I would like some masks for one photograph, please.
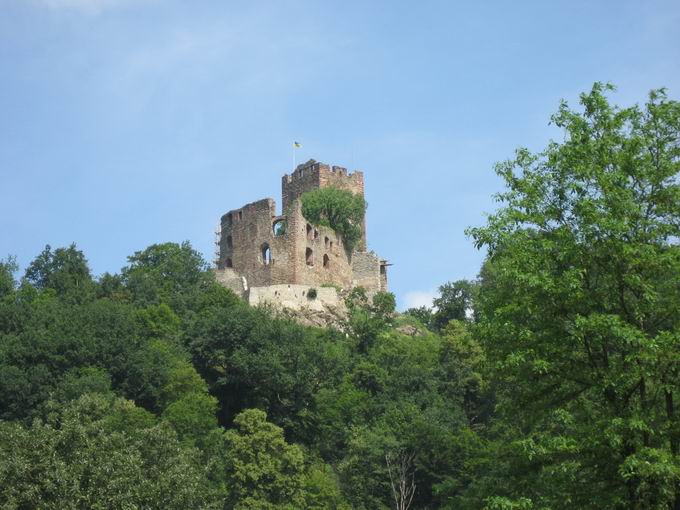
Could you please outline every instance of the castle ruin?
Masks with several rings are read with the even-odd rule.
[[[310,160],[282,178],[282,214],[277,214],[275,201],[269,197],[232,210],[223,215],[217,232],[216,273],[217,280],[248,300],[253,305],[266,301],[292,308],[307,306],[312,308],[336,304],[339,300],[337,289],[349,289],[360,285],[370,295],[387,290],[387,261],[367,249],[365,221],[361,225],[362,236],[350,251],[343,243],[343,239],[331,228],[312,224],[303,217],[300,198],[303,193],[319,188],[332,186],[364,196],[364,177],[361,171],[349,172],[344,168]],[[312,287],[318,296],[312,299],[306,294]]]

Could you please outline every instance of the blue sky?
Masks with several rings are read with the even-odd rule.
[[[619,88],[613,99],[623,105],[644,101],[648,90],[665,85],[676,100],[680,95],[680,3],[676,1],[442,2],[293,1],[261,2],[142,0],[0,0],[0,257],[15,254],[23,269],[48,243],[55,247],[75,243],[84,251],[95,274],[118,271],[131,253],[157,242],[188,240],[211,260],[214,228],[223,212],[269,195],[280,203],[280,177],[292,169],[291,141],[301,141],[297,162],[310,158],[365,171],[369,246],[394,263],[389,281],[401,307],[426,303],[441,283],[476,276],[483,257],[463,232],[468,225],[479,225],[495,206],[491,196],[502,188],[492,164],[511,156],[518,145],[540,150],[549,139],[562,136],[547,123],[562,97],[572,103],[596,81],[612,81]]]

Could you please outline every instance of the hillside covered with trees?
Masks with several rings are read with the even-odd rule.
[[[131,255],[120,273],[93,277],[84,254],[75,246],[43,250],[19,277],[13,258],[0,262],[0,504],[1,508],[326,509],[680,509],[680,105],[654,90],[645,105],[619,109],[609,102],[610,85],[595,84],[576,110],[563,103],[551,120],[565,135],[537,155],[524,149],[495,169],[505,182],[497,211],[481,226],[468,229],[472,241],[488,255],[477,280],[444,283],[432,309],[423,308],[396,315],[393,295],[380,293],[370,302],[359,288],[348,297],[349,316],[342,330],[304,327],[265,308],[253,308],[215,282],[206,261],[188,244],[156,244]]]

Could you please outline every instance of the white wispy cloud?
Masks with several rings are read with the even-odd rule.
[[[434,298],[438,295],[436,290],[427,290],[423,291],[418,290],[406,292],[403,299],[404,305],[404,309],[422,307],[420,306],[432,307],[432,302]]]

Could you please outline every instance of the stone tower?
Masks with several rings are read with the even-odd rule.
[[[387,262],[367,250],[365,221],[361,224],[362,236],[350,252],[344,244],[342,238],[331,228],[311,224],[302,216],[300,196],[304,193],[315,189],[332,186],[364,196],[364,173],[357,171],[350,173],[344,168],[311,161],[300,165],[290,174],[282,176],[282,215],[277,215],[275,201],[269,197],[229,211],[221,217],[218,242],[217,279],[237,292],[248,296],[255,289],[280,286],[335,287],[346,289],[361,285],[370,294],[387,290]],[[275,296],[280,294],[260,291],[256,294]]]

